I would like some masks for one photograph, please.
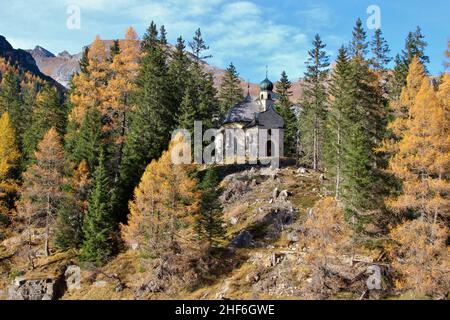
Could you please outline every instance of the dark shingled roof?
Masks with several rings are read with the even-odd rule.
[[[247,95],[246,99],[235,106],[230,110],[224,122],[224,124],[236,122],[242,122],[247,123],[252,122],[255,118],[255,114],[260,112],[260,105],[258,100],[253,100],[251,96]]]

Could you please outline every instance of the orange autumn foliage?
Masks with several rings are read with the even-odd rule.
[[[179,139],[172,142],[167,150],[158,161],[153,161],[148,165],[139,185],[134,191],[134,200],[129,203],[130,211],[127,225],[122,225],[122,236],[129,247],[155,255],[179,248],[189,248],[193,242],[193,223],[199,208],[199,194],[196,190],[197,181],[189,177],[185,166],[173,164],[171,157],[172,150],[179,141]]]

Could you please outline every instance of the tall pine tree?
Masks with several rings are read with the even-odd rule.
[[[223,222],[222,217],[222,207],[219,200],[220,192],[218,185],[219,185],[219,178],[217,173],[214,168],[209,167],[206,172],[202,182],[200,183],[199,187],[201,191],[201,200],[199,216],[196,222],[196,230],[199,236],[200,243],[206,244],[207,251],[209,251],[218,247],[225,238],[225,231],[222,226]]]
[[[110,187],[109,179],[106,171],[104,155],[102,151],[99,160],[99,164],[95,171],[93,189],[89,198],[88,211],[83,228],[84,234],[84,240],[82,244],[80,257],[83,260],[91,262],[97,265],[101,265],[106,262],[108,258],[112,255],[115,243],[115,239],[113,235],[114,225],[114,220],[112,215]]]
[[[324,126],[324,121],[326,116],[327,100],[326,84],[329,68],[329,58],[324,50],[326,46],[322,41],[319,35],[316,35],[313,44],[314,48],[309,51],[309,58],[307,64],[307,71],[305,74],[305,83],[304,96],[300,103],[303,110],[302,114],[300,115],[299,126],[300,131],[302,152],[304,153],[304,161],[315,170],[319,170],[322,166],[323,154]]]
[[[221,118],[224,119],[231,108],[244,99],[243,91],[240,85],[241,83],[239,76],[235,67],[233,63],[230,63],[225,72],[222,78],[222,81],[220,86],[218,100],[219,98]]]
[[[157,159],[168,146],[171,136],[171,132],[174,127],[175,108],[173,87],[164,51],[157,38],[156,26],[152,23],[144,38],[145,43],[142,47],[142,58],[140,62],[136,83],[136,89],[133,97],[134,107],[129,130],[125,140],[122,163],[119,175],[119,188],[115,202],[115,214],[120,221],[125,221],[127,213],[127,204],[144,171],[147,164],[153,159]]]
[[[292,104],[291,100],[292,93],[291,89],[292,85],[285,71],[283,71],[279,80],[276,85],[276,93],[279,94],[276,107],[278,112],[283,119],[285,124],[284,139],[284,152],[285,156],[291,157],[295,157],[297,155],[298,131],[297,118],[292,109]]]

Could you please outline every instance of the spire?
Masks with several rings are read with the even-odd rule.
[[[266,79],[268,79],[268,65],[266,65]]]

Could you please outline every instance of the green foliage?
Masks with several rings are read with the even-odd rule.
[[[176,110],[173,88],[164,50],[156,39],[157,35],[156,27],[153,22],[144,38],[146,43],[143,47],[143,57],[140,64],[139,73],[136,81],[137,87],[133,98],[135,107],[134,111],[131,115],[129,132],[125,138],[122,163],[119,174],[119,185],[114,201],[114,210],[117,217],[120,221],[125,221],[127,213],[127,204],[146,167],[151,160],[159,158],[168,145],[171,137],[171,132],[174,127],[174,118]]]
[[[23,143],[24,154],[27,162],[32,161],[38,144],[42,139],[47,131],[51,128],[54,127],[60,135],[64,133],[65,127],[65,115],[56,89],[46,85],[37,97],[32,116],[31,123],[24,134]]]
[[[94,179],[94,185],[93,190],[89,199],[88,212],[83,228],[84,236],[84,240],[82,245],[80,259],[91,262],[97,265],[103,264],[112,255],[115,242],[113,235],[114,225],[112,215],[110,196],[110,185],[104,163],[104,157],[101,153],[99,160],[99,164],[95,172]]]
[[[276,91],[279,95],[278,102],[276,108],[277,111],[283,119],[285,124],[284,145],[284,155],[290,157],[295,157],[297,154],[297,148],[298,132],[297,119],[292,109],[292,104],[290,98],[292,95],[292,91],[290,91],[292,85],[285,71],[282,71],[281,77],[279,81],[276,85]]]
[[[371,62],[371,66],[377,71],[385,71],[392,58],[389,56],[390,50],[386,40],[383,37],[381,29],[377,29],[374,34],[373,40],[370,42],[372,55]]]
[[[218,247],[224,239],[226,232],[222,226],[223,222],[222,217],[222,207],[218,199],[220,194],[220,191],[218,187],[219,181],[218,175],[214,168],[209,167],[199,187],[202,192],[199,217],[196,222],[196,230],[199,237],[200,243],[207,243],[208,249],[210,250]]]
[[[71,192],[67,190],[64,197],[61,201],[60,207],[58,209],[56,225],[55,238],[56,246],[63,250],[79,247],[83,240],[83,232],[82,228],[83,224],[83,213],[80,209],[73,194],[69,193]]]
[[[241,82],[239,78],[239,75],[233,63],[230,63],[225,72],[223,76],[219,92],[219,98],[220,107],[221,119],[224,119],[231,108],[244,99],[243,91],[240,85]]]
[[[110,48],[110,55],[109,60],[112,61],[114,60],[114,57],[120,53],[120,44],[119,40],[113,40],[113,43]]]
[[[421,29],[418,25],[414,32],[409,32],[405,42],[405,47],[402,51],[402,54],[395,57],[395,63],[394,70],[391,77],[389,86],[390,100],[396,100],[400,98],[402,88],[406,85],[406,81],[410,65],[414,57],[418,57],[420,62],[423,64],[426,71],[426,64],[430,62],[429,57],[424,53],[428,44],[424,39],[425,37],[422,33]]]
[[[0,115],[6,112],[9,114],[12,124],[18,137],[22,135],[28,123],[26,120],[30,114],[29,110],[23,110],[24,104],[21,95],[21,90],[19,77],[15,75],[12,71],[7,71],[4,75],[2,80],[0,84]]]
[[[101,146],[102,136],[101,127],[102,125],[101,120],[101,116],[97,109],[93,108],[88,110],[78,131],[72,135],[70,131],[75,131],[70,127],[68,128],[68,132],[66,140],[66,147],[69,160],[75,163],[80,163],[83,159],[87,162],[90,169],[92,170],[97,166],[98,162],[99,151]]]
[[[353,38],[350,45],[350,54],[353,58],[354,57],[358,56],[363,59],[367,55],[368,51],[368,49],[367,36],[360,18],[358,18],[356,22],[355,26],[353,30]]]
[[[180,107],[187,84],[187,82],[189,75],[189,71],[190,61],[186,54],[184,40],[179,36],[175,49],[171,54],[171,60],[169,63],[169,75],[171,80],[174,103],[176,110],[176,115],[179,111]]]
[[[327,103],[327,98],[326,83],[329,70],[329,58],[324,50],[326,46],[322,41],[319,35],[316,35],[313,44],[313,48],[309,52],[309,58],[307,64],[307,71],[305,74],[305,80],[304,96],[300,103],[300,105],[303,109],[299,119],[299,125],[301,140],[301,145],[303,156],[303,161],[308,165],[312,166],[315,171],[322,167],[324,131],[324,123],[326,115]]]

